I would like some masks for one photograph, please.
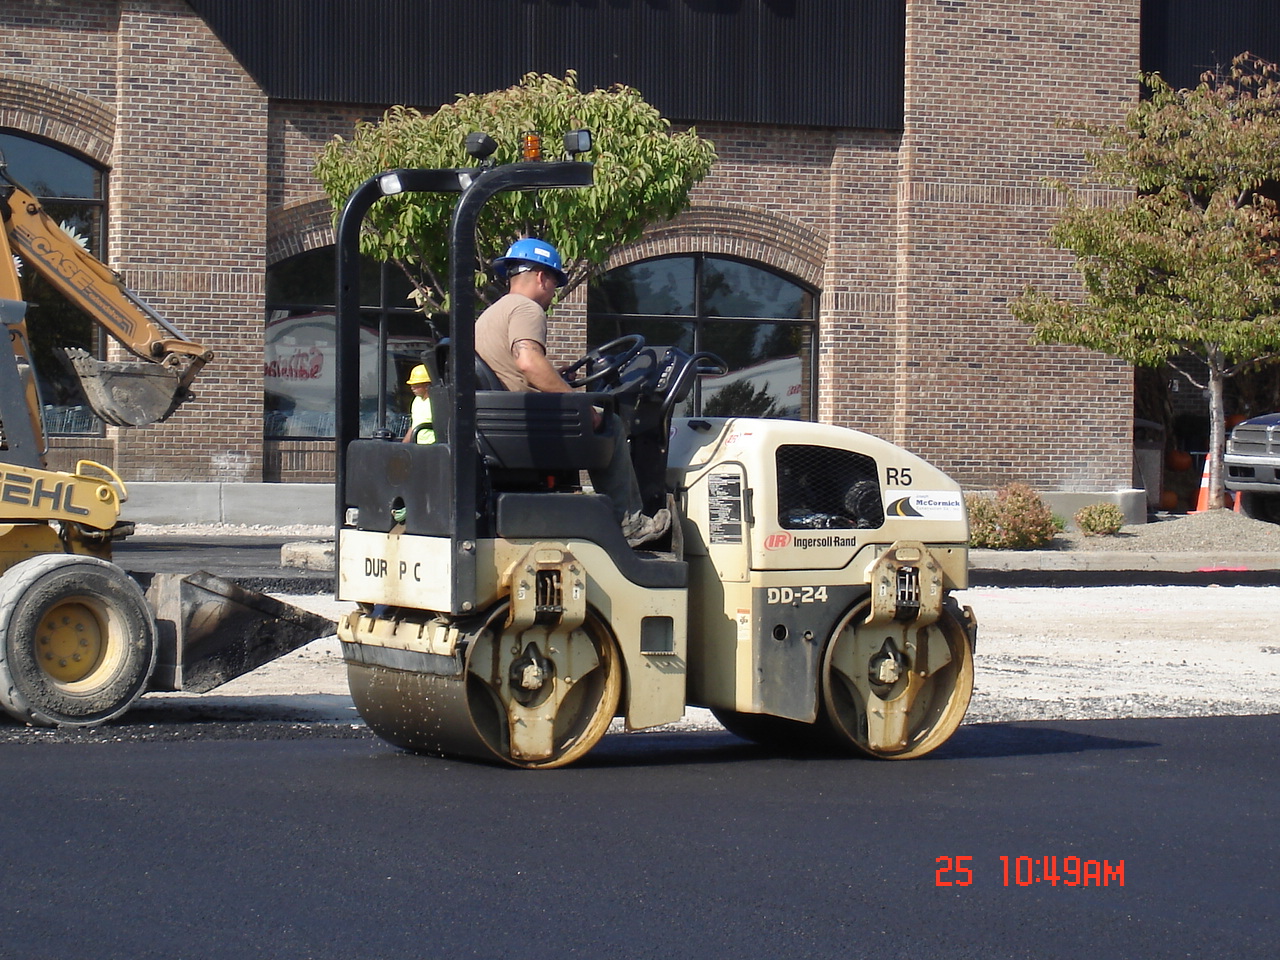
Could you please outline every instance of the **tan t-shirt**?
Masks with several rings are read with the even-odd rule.
[[[511,391],[530,392],[534,389],[526,381],[516,364],[512,349],[518,340],[532,340],[541,345],[545,351],[547,319],[546,313],[538,303],[522,295],[508,293],[482,312],[475,324],[475,350]]]

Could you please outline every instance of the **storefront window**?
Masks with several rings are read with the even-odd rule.
[[[266,292],[267,307],[264,367],[264,436],[273,439],[333,439],[336,383],[335,254],[331,246],[293,256],[268,268]],[[377,428],[379,364],[385,357],[387,390],[384,395],[386,426],[398,436],[408,429],[412,393],[404,383],[413,366],[421,362],[421,354],[445,334],[444,317],[428,321],[410,300],[411,284],[395,266],[364,260],[361,273],[360,434],[367,437]]]
[[[725,360],[731,372],[724,377],[702,380],[677,415],[730,416],[813,419],[816,303],[813,291],[759,264],[700,254],[647,260],[612,270],[593,283],[589,291],[588,344],[595,347],[625,334],[640,334],[651,346],[675,346],[687,352],[709,351]]]
[[[67,365],[61,348],[80,347],[101,358],[103,344],[100,329],[86,314],[50,286],[33,268],[19,262],[21,294],[28,305],[26,315],[29,338],[46,431],[50,435],[97,435],[103,426],[88,406],[78,380]],[[0,148],[10,176],[39,198],[47,214],[75,236],[91,253],[102,259],[105,243],[106,174],[101,169],[57,147],[11,131],[0,131]]]

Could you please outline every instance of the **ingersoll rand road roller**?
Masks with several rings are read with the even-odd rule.
[[[501,190],[589,187],[592,165],[570,159],[444,170],[399,170],[372,178],[351,195],[339,219],[337,596],[357,606],[338,623],[351,692],[363,720],[382,738],[414,752],[485,759],[527,768],[562,767],[589,752],[618,716],[634,731],[680,720],[689,704],[708,707],[730,732],[783,749],[833,745],[877,758],[917,758],[947,741],[963,720],[972,690],[976,620],[950,596],[967,585],[967,518],[959,485],[921,459],[876,437],[830,425],[782,420],[677,416],[699,377],[726,373],[722,360],[626,336],[591,351],[567,373],[582,393],[505,392],[473,353],[475,222],[483,203]],[[458,192],[451,230],[451,336],[427,354],[438,443],[402,443],[385,428],[359,439],[358,231],[371,203],[399,191]],[[665,538],[635,550],[627,545],[606,499],[579,486],[581,473],[608,463],[618,437],[593,430],[592,407],[616,412],[630,424],[629,449],[649,511],[670,508],[674,522]]]

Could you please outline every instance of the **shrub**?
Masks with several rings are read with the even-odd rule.
[[[1058,528],[1052,513],[1039,495],[1026,484],[1013,483],[997,491],[995,497],[972,495],[966,497],[970,528],[970,545],[977,548],[1006,549],[1028,549],[1046,546],[1053,540]]]
[[[976,548],[993,548],[998,545],[999,533],[998,513],[995,499],[993,497],[974,494],[965,496],[970,532],[969,545]]]
[[[1098,503],[1085,506],[1074,515],[1074,521],[1078,529],[1087,536],[1110,535],[1118,533],[1124,524],[1125,518],[1119,507],[1111,503]]]

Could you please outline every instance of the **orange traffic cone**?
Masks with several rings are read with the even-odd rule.
[[[1199,489],[1194,509],[1188,512],[1193,513],[1205,512],[1208,508],[1209,489],[1210,479],[1210,463],[1208,457],[1206,456]]]
[[[1209,503],[1210,465],[1208,457],[1206,457],[1195,507],[1189,513],[1198,513],[1208,511]],[[1241,496],[1239,492],[1224,491],[1222,506],[1227,507],[1232,507],[1235,512],[1241,512],[1240,500]]]
[[[1242,493],[1239,491],[1235,491],[1233,499],[1234,500],[1233,507],[1233,511],[1236,513],[1242,513]]]

